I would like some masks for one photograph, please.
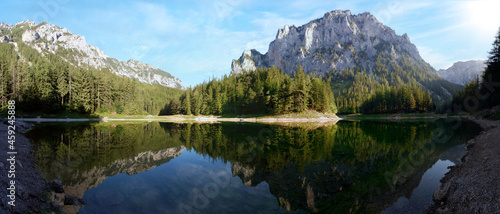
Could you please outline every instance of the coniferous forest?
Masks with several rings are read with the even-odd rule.
[[[68,62],[51,53],[42,54],[23,43],[18,43],[18,54],[14,45],[3,42],[0,46],[0,99],[2,107],[7,105],[8,100],[13,99],[18,102],[17,108],[25,112],[35,112],[54,113],[66,111],[87,114],[91,113],[148,114],[155,115],[166,114],[221,115],[262,114],[273,115],[304,112],[310,110],[326,113],[337,113],[337,105],[340,113],[386,113],[425,112],[432,111],[435,107],[430,94],[414,81],[414,77],[409,76],[404,81],[394,72],[390,73],[391,84],[386,80],[386,76],[367,75],[366,71],[347,68],[344,72],[332,71],[321,76],[314,74],[305,74],[301,66],[291,76],[276,68],[260,68],[256,71],[215,78],[184,91],[157,85],[145,84],[131,78],[119,76],[106,69],[98,69],[85,65],[75,66],[76,62]],[[410,72],[403,72],[409,74],[420,73],[409,66]],[[338,97],[334,99],[334,92]]]
[[[445,108],[453,112],[469,111],[470,112],[491,108],[500,104],[500,28],[493,43],[493,48],[489,53],[489,57],[487,61],[487,66],[481,77],[482,78],[477,78],[466,84],[464,89],[459,92],[454,94],[453,99]]]
[[[438,102],[443,105],[446,100],[441,100],[449,95],[447,91],[454,93],[459,91],[462,87],[444,80],[427,68],[416,65],[404,56],[398,64],[393,56],[381,52],[376,59],[374,69],[369,71],[359,66],[341,71],[333,70],[324,74],[323,79],[330,81],[332,90],[336,98],[336,104],[339,113],[399,113],[422,112],[434,111]]]
[[[260,68],[252,72],[244,72],[240,74],[226,76],[203,83],[193,88],[189,88],[181,97],[180,100],[172,100],[166,108],[166,114],[173,114],[215,115],[226,114],[233,115],[250,114],[265,114],[272,115],[294,113],[302,112],[308,110],[313,110],[325,113],[337,113],[332,91],[330,89],[329,84],[314,76],[305,74],[300,66],[293,77],[283,73],[280,69],[273,67],[271,68]]]
[[[180,95],[181,90],[143,83],[131,78],[119,76],[106,69],[96,69],[91,66],[82,65],[76,66],[51,53],[45,52],[43,56],[36,50],[19,41],[17,47],[8,43],[0,43],[0,102],[3,110],[9,100],[16,100],[16,110],[25,112],[50,113],[56,113],[64,111],[70,111],[84,114],[95,113],[109,113],[114,112],[126,114],[145,114],[158,115],[166,104]]]
[[[20,41],[17,46],[7,43],[0,43],[0,103],[3,110],[7,105],[7,101],[12,99],[17,101],[16,109],[26,112],[54,113],[66,111],[88,114],[94,113],[145,114],[157,115],[166,114],[221,115],[264,114],[273,115],[303,112],[309,110],[327,113],[397,113],[428,112],[436,110],[436,98],[445,97],[434,87],[442,87],[454,92],[453,100],[440,109],[453,109],[453,106],[464,106],[460,110],[470,111],[489,108],[500,104],[498,96],[498,81],[500,32],[494,43],[488,61],[488,65],[482,77],[467,84],[463,90],[459,91],[460,87],[440,79],[405,60],[398,64],[391,57],[380,54],[377,58],[375,69],[371,73],[358,67],[338,71],[333,70],[322,75],[306,74],[300,66],[295,73],[289,75],[277,68],[260,68],[255,71],[245,72],[213,79],[186,90],[175,89],[162,86],[143,83],[131,78],[116,75],[107,69],[98,69],[88,66],[66,61],[54,54],[44,52],[44,55]]]

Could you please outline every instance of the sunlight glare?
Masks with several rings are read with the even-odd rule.
[[[496,0],[479,0],[475,1],[466,1],[463,6],[466,12],[466,22],[471,25],[472,25],[474,29],[478,30],[482,33],[489,34],[495,34],[498,30],[500,26],[500,1]]]

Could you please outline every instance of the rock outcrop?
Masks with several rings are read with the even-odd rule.
[[[469,61],[463,61],[455,62],[450,68],[446,69],[442,69],[438,70],[438,72],[442,78],[453,83],[461,85],[465,85],[467,83],[472,81],[476,77],[480,78],[486,67],[486,62],[483,60],[471,60]]]
[[[48,53],[52,53],[77,66],[88,65],[97,68],[108,68],[116,74],[133,78],[145,83],[162,85],[168,87],[186,89],[181,80],[164,71],[153,66],[135,60],[121,61],[110,57],[97,47],[87,43],[84,36],[73,34],[66,28],[62,28],[46,22],[39,24],[29,21],[23,21],[12,25],[4,23],[0,23],[0,42],[12,42],[16,44],[19,42],[23,42],[43,54]],[[23,33],[19,36],[12,31],[22,32]]]
[[[399,62],[404,58],[410,60],[410,63],[416,64],[429,70],[434,71],[432,67],[422,59],[415,45],[411,43],[407,33],[401,36],[397,35],[395,31],[379,22],[373,15],[367,12],[353,16],[350,11],[335,10],[327,13],[323,17],[298,27],[285,25],[284,28],[278,30],[275,40],[271,42],[267,54],[262,54],[255,50],[246,50],[238,60],[233,60],[231,73],[235,74],[245,70],[252,71],[259,67],[275,66],[281,69],[286,73],[292,73],[300,64],[306,72],[314,72],[323,73],[332,70],[342,70],[361,65],[364,69],[372,70],[378,55],[384,53],[393,57]]]

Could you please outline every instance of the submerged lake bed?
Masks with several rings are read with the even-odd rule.
[[[438,189],[441,177],[448,171],[447,167],[458,163],[466,151],[464,143],[479,133],[482,129],[474,122],[440,119],[434,120],[397,122],[389,121],[340,121],[336,123],[322,124],[275,125],[252,123],[226,123],[203,124],[150,122],[86,123],[41,123],[25,135],[32,141],[34,149],[33,156],[45,180],[59,179],[63,182],[65,193],[85,200],[85,206],[65,206],[63,211],[85,213],[226,213],[230,212],[247,213],[307,213],[311,212],[330,213],[360,212],[367,213],[420,213],[432,203],[432,193]]]

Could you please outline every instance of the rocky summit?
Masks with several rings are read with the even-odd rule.
[[[483,60],[471,60],[469,61],[463,61],[455,62],[450,68],[446,69],[442,69],[438,70],[438,72],[442,78],[453,83],[461,85],[465,85],[467,83],[472,81],[476,77],[480,78],[486,67],[486,62]]]
[[[97,47],[87,43],[84,36],[73,34],[66,28],[62,28],[46,22],[39,24],[29,21],[23,21],[13,25],[5,23],[0,23],[0,42],[10,42],[17,46],[20,41],[35,49],[42,54],[49,53],[55,54],[76,66],[81,66],[88,65],[97,68],[108,68],[114,73],[119,75],[137,79],[141,82],[152,84],[156,84],[174,88],[185,89],[182,81],[168,73],[151,65],[134,60],[122,61],[110,57]]]
[[[232,61],[232,73],[238,73],[245,70],[252,71],[259,67],[277,66],[286,73],[292,73],[300,64],[306,72],[314,72],[323,73],[332,70],[342,70],[359,66],[369,71],[374,68],[376,59],[380,53],[388,54],[400,62],[404,57],[423,69],[436,73],[434,69],[422,59],[415,45],[411,43],[410,39],[407,34],[397,35],[395,31],[379,22],[373,15],[367,12],[353,16],[350,11],[335,10],[327,13],[323,17],[298,27],[285,25],[284,28],[278,30],[275,40],[271,42],[267,54],[262,54],[255,50],[245,50],[240,58]]]

